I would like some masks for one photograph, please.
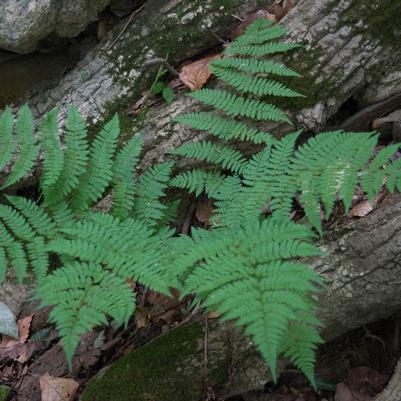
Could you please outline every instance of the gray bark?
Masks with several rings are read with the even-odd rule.
[[[331,340],[354,328],[392,315],[401,309],[401,288],[400,284],[401,270],[401,194],[389,198],[371,214],[357,221],[346,219],[335,230],[328,233],[327,238],[319,245],[326,255],[309,261],[328,285],[321,296],[319,316],[325,326],[321,334],[327,340]],[[82,401],[104,401],[112,399],[123,401],[138,401],[152,398],[162,401],[183,400],[188,401],[201,399],[204,388],[204,375],[202,371],[204,364],[205,338],[205,327],[198,321],[179,328],[124,357],[108,368],[90,382],[82,397]],[[217,394],[226,391],[226,395],[232,395],[248,391],[261,386],[272,378],[250,341],[229,325],[212,320],[209,324],[207,343],[208,356],[207,371],[208,382]],[[281,361],[280,367],[284,367],[285,361]],[[145,358],[148,363],[138,362]]]
[[[82,61],[55,86],[30,97],[28,101],[38,117],[57,105],[61,110],[60,120],[64,121],[66,109],[72,104],[76,104],[83,116],[94,122],[98,121],[112,105],[122,101],[127,102],[127,98],[135,99],[145,90],[149,88],[154,77],[157,66],[145,66],[145,62],[156,57],[168,57],[170,64],[177,65],[208,48],[219,44],[218,36],[223,36],[234,29],[239,22],[230,14],[235,13],[244,15],[271,2],[260,0],[249,0],[245,2],[238,0],[232,0],[224,2],[195,0],[178,1],[174,0],[149,0],[140,12],[135,15],[124,34],[115,42],[114,40],[123,29],[125,21],[114,29],[105,41],[88,53]]]

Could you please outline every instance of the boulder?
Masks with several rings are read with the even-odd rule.
[[[104,9],[110,2],[109,0],[2,0],[0,4],[0,48],[19,53],[26,53],[34,51],[37,47],[40,41],[52,34],[62,38],[71,38],[76,36],[84,30],[89,24],[97,19],[98,13]]]

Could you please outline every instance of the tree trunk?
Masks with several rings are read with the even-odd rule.
[[[156,399],[160,401],[195,401],[202,398],[206,382],[216,394],[232,395],[242,393],[261,386],[272,378],[250,341],[228,324],[219,324],[215,319],[208,323],[208,335],[205,337],[205,324],[199,321],[182,326],[155,340],[121,359],[104,370],[89,383],[82,396],[81,401],[103,401],[115,399],[121,401]],[[328,234],[326,239],[320,245],[326,256],[309,260],[328,285],[322,295],[319,316],[325,326],[322,333],[325,340],[331,340],[354,328],[390,316],[401,309],[401,291],[400,287],[401,267],[401,195],[388,198],[374,213],[358,221],[345,220],[338,228]],[[207,373],[205,376],[205,349],[207,353]],[[285,361],[280,361],[281,368],[285,365]]]

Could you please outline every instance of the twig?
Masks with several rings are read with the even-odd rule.
[[[106,51],[108,51],[112,49],[117,42],[125,32],[130,24],[134,16],[140,12],[145,6],[146,3],[145,3],[137,9],[132,12],[126,23],[115,39],[113,41],[106,49]]]
[[[162,58],[155,58],[148,60],[143,63],[143,67],[144,66],[159,64],[163,65],[170,73],[176,77],[179,77],[179,73],[170,65],[166,59]]]
[[[193,201],[190,206],[184,222],[181,231],[181,233],[187,235],[189,232],[193,216],[196,208],[196,205]]]

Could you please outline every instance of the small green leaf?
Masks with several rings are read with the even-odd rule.
[[[14,315],[7,305],[2,302],[0,302],[0,334],[8,336],[18,340],[19,337],[18,328],[15,316]]]
[[[151,88],[150,91],[151,95],[156,95],[162,93],[165,87],[166,87],[165,83],[161,81],[157,81]]]
[[[166,103],[169,105],[173,102],[174,98],[175,97],[174,92],[172,88],[168,86],[165,86],[163,90],[162,95]]]

